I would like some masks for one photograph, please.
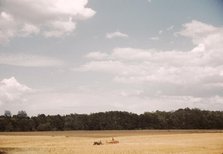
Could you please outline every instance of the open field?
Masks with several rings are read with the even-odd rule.
[[[33,132],[25,133],[21,132],[15,133],[0,133],[0,151],[4,151],[10,154],[71,154],[223,154],[223,131],[219,131],[195,130],[189,130],[185,131],[179,130],[147,130],[145,131],[76,131],[54,132]],[[119,144],[106,144],[106,141],[111,140],[111,136],[112,137],[119,141]],[[100,141],[100,140],[105,144],[93,147],[93,141]]]

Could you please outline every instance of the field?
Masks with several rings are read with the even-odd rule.
[[[34,132],[24,133],[20,132],[14,133],[0,133],[0,153],[15,154],[84,154],[223,154],[223,131],[193,130],[182,131],[182,130],[140,130],[136,131],[77,131],[55,132]],[[120,142],[117,144],[108,144],[105,142],[111,140],[112,137]],[[102,141],[103,145],[92,145],[96,141]]]

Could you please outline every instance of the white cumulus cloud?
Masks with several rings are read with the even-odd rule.
[[[158,37],[157,36],[153,37],[150,37],[150,40],[157,41],[161,38]]]
[[[7,79],[7,78],[0,81],[0,105],[6,104],[9,103],[15,103],[23,101],[26,94],[30,93],[33,90],[27,86],[20,83],[14,78],[16,77],[12,77]]]
[[[110,53],[106,53],[106,58],[100,57],[100,60],[93,58],[88,62],[80,67],[81,70],[88,71],[95,71],[103,73],[110,73],[113,77],[113,81],[115,82],[132,85],[141,85],[143,91],[151,93],[153,95],[166,95],[198,97],[204,99],[203,97],[214,97],[222,94],[223,86],[223,28],[210,25],[195,20],[183,25],[183,29],[178,34],[191,39],[194,45],[192,49],[187,51],[167,50],[146,49],[130,48],[115,48]],[[157,92],[149,90],[152,89]]]
[[[108,33],[106,34],[106,38],[110,39],[117,38],[126,38],[130,37],[126,34],[118,31],[110,33]]]
[[[12,37],[26,36],[33,35],[33,34],[37,35],[38,34],[42,35],[46,37],[60,37],[65,35],[69,35],[71,33],[75,30],[76,24],[79,20],[85,20],[92,17],[96,12],[90,8],[86,7],[88,0],[38,0],[39,1],[33,0],[0,0],[1,5],[0,8],[1,9],[0,14],[0,43],[9,41]]]
[[[102,60],[107,58],[108,56],[108,54],[102,52],[96,51],[95,52],[91,52],[85,56],[88,57],[86,58],[99,60],[101,59]]]

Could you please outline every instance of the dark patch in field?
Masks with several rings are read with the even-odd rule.
[[[8,154],[10,152],[15,151],[19,151],[21,149],[17,148],[11,148],[8,147],[4,148],[0,148],[0,154]]]
[[[7,154],[5,151],[1,150],[0,149],[0,154]]]

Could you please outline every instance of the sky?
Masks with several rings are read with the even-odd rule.
[[[0,0],[0,114],[4,114],[4,110],[10,110],[14,115],[20,110],[24,110],[30,115],[36,115],[41,113],[50,114],[87,113],[109,111],[126,111],[140,114],[149,111],[172,111],[181,108],[198,108],[206,110],[223,110],[223,0],[217,0],[115,0]]]

